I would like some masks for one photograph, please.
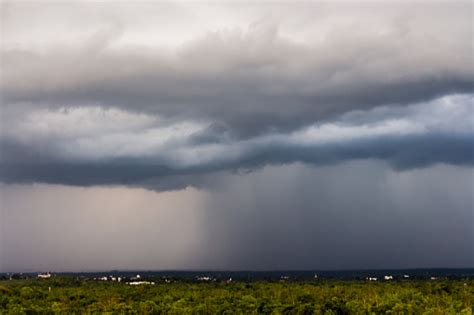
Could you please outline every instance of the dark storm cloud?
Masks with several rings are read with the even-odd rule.
[[[18,111],[6,112],[5,131],[1,137],[0,180],[9,183],[29,183],[38,182],[86,186],[97,185],[121,185],[142,186],[158,190],[180,189],[188,186],[201,187],[214,186],[216,175],[225,172],[248,172],[269,164],[277,165],[301,162],[316,166],[329,165],[351,160],[374,159],[387,161],[394,169],[403,170],[429,166],[440,163],[472,167],[474,162],[472,100],[472,95],[454,95],[429,102],[402,107],[381,107],[368,111],[353,111],[334,120],[308,126],[291,133],[279,133],[273,132],[247,139],[238,138],[227,124],[213,122],[169,120],[159,117],[97,107],[82,107],[74,109],[44,110],[30,110],[27,116]]]
[[[239,159],[219,161],[212,160],[208,163],[186,167],[174,167],[154,160],[134,159],[110,159],[104,162],[91,162],[73,163],[35,159],[4,162],[0,171],[0,178],[7,183],[30,183],[39,182],[82,186],[101,185],[119,185],[142,186],[157,190],[181,189],[190,186],[201,187],[214,186],[213,176],[221,171],[230,171],[247,172],[269,164],[275,165],[302,162],[317,166],[337,164],[344,161],[360,159],[374,159],[385,160],[397,170],[404,170],[423,167],[441,163],[473,167],[474,161],[473,135],[429,135],[412,137],[389,137],[343,143],[338,143],[318,146],[284,145],[271,144],[266,146],[252,148],[248,154]]]
[[[156,185],[158,190],[206,185],[213,173],[254,169],[270,164],[306,163],[319,166],[355,159],[382,159],[397,169],[424,167],[439,163],[472,166],[472,96],[473,82],[471,14],[469,1],[427,5],[403,3],[355,5],[351,4],[274,4],[271,17],[266,12],[267,6],[236,6],[237,11],[229,11],[229,6],[207,5],[189,6],[130,4],[113,6],[93,3],[73,5],[75,13],[69,7],[52,3],[39,6],[32,4],[8,5],[4,23],[5,43],[2,47],[2,119],[0,180],[10,183],[40,182],[77,185]],[[160,15],[167,21],[167,28],[160,21]],[[36,27],[25,28],[25,21]]]
[[[474,130],[474,71],[472,55],[472,3],[468,1],[416,2],[270,2],[265,4],[168,2],[56,2],[2,2],[0,162],[0,271],[19,271],[35,269],[56,270],[198,268],[247,269],[472,267]]]

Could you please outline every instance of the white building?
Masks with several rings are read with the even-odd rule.
[[[128,285],[152,285],[156,284],[154,282],[144,281],[134,281],[132,282],[128,282]]]
[[[197,277],[197,280],[200,281],[210,281],[212,280],[211,277],[207,276],[201,276]]]
[[[52,274],[51,276],[51,273],[47,272],[49,273],[41,273],[36,276],[41,279],[46,279],[51,278]]]

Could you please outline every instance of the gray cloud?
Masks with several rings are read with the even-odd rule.
[[[159,190],[181,189],[189,186],[206,187],[216,172],[233,170],[247,172],[269,164],[287,164],[299,161],[318,166],[336,164],[347,160],[368,159],[379,159],[388,161],[395,169],[402,170],[424,167],[439,163],[469,166],[474,166],[474,152],[471,135],[452,136],[448,135],[431,135],[411,138],[388,137],[369,141],[335,144],[318,147],[284,146],[271,146],[255,148],[246,156],[239,160],[223,161],[212,161],[206,164],[177,168],[155,161],[135,159],[112,159],[105,162],[91,162],[73,163],[49,161],[43,162],[36,160],[34,156],[29,161],[3,163],[0,173],[0,178],[7,183],[31,183],[38,182],[84,186],[99,185],[120,185],[143,186]]]
[[[2,64],[4,71],[2,87],[4,103],[14,107],[19,102],[33,102],[37,106],[53,107],[99,105],[186,119],[205,119],[228,125],[236,135],[246,137],[273,130],[293,130],[305,125],[355,109],[366,109],[389,104],[408,104],[449,94],[472,92],[474,79],[472,63],[470,2],[452,4],[412,5],[408,4],[390,5],[392,11],[376,4],[355,10],[352,5],[321,5],[293,6],[288,17],[281,14],[289,6],[275,5],[278,19],[258,23],[251,19],[262,14],[264,7],[250,5],[251,17],[246,17],[232,29],[213,31],[191,32],[195,37],[171,48],[162,49],[160,38],[150,38],[150,43],[140,48],[122,43],[134,34],[133,28],[127,38],[127,13],[119,10],[109,24],[98,24],[99,30],[79,42],[79,47],[59,46],[65,39],[40,51],[9,45],[2,50]],[[371,12],[381,15],[372,20]],[[311,14],[316,14],[316,18],[310,20]],[[85,13],[93,8],[86,6]],[[196,9],[197,14],[204,9]]]

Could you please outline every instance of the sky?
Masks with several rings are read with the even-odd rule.
[[[424,268],[441,267],[474,268],[474,108],[473,9],[471,1],[300,1],[222,2],[168,1],[124,2],[120,1],[1,1],[0,80],[0,272],[35,271],[82,271],[124,269],[169,270],[209,269],[230,270]]]

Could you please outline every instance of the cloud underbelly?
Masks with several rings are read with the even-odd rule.
[[[40,182],[76,185],[144,185],[152,181],[162,182],[157,189],[173,189],[185,186],[199,186],[204,177],[222,171],[249,171],[263,166],[301,162],[316,166],[332,164],[350,160],[365,159],[377,159],[386,161],[396,169],[408,169],[440,163],[471,166],[474,161],[472,118],[472,95],[454,95],[401,108],[385,107],[367,111],[353,111],[326,123],[315,123],[292,132],[270,132],[252,137],[239,138],[231,127],[222,122],[190,120],[172,120],[154,115],[138,114],[121,110],[96,107],[78,107],[74,109],[45,110],[33,111],[28,115],[17,118],[15,131],[2,134],[3,153],[1,159],[0,179],[5,182]]]

